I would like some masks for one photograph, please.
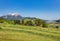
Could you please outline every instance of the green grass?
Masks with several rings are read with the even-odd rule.
[[[60,27],[59,29],[53,28],[44,28],[40,27],[36,26],[38,27],[30,26],[18,25],[14,25],[8,24],[4,25],[6,24],[0,24],[0,27],[3,29],[0,29],[0,41],[60,41]]]

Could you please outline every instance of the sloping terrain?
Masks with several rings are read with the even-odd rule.
[[[15,25],[5,24],[7,25],[3,24],[0,24],[0,41],[60,41],[60,29],[52,28],[44,28],[40,27],[28,26],[19,25]]]

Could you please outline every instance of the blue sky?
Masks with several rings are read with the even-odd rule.
[[[60,0],[0,0],[0,16],[3,15],[5,15],[11,13],[18,13],[22,16],[25,17],[35,17],[48,20],[53,20],[60,19]]]

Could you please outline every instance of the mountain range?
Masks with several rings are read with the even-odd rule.
[[[25,18],[31,18],[29,17],[23,17],[19,14],[6,14],[8,15],[4,15],[0,17],[10,20],[19,20]],[[56,20],[46,20],[46,22],[54,22]],[[33,19],[33,18],[32,17],[32,19]]]
[[[4,15],[0,17],[5,18],[9,20],[19,20],[23,18],[21,15],[17,14],[7,14],[9,15]]]

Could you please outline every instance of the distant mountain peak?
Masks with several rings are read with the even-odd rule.
[[[14,16],[19,16],[21,14],[17,13],[10,13],[7,15]]]
[[[2,16],[1,17],[11,20],[18,20],[22,19],[22,16],[19,14],[15,13],[12,13]]]

